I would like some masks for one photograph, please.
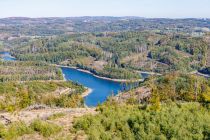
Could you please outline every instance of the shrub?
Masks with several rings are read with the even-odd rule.
[[[6,133],[6,129],[4,125],[2,124],[0,124],[0,138],[4,138]]]
[[[16,139],[20,136],[23,136],[25,134],[29,134],[33,133],[33,130],[28,127],[24,122],[15,122],[11,124],[6,128],[2,125],[0,127],[0,138],[7,139]]]
[[[59,126],[55,124],[40,120],[36,119],[38,120],[35,120],[35,121],[31,123],[30,127],[35,131],[38,132],[45,137],[48,137],[59,132],[59,130],[60,132],[62,128]]]
[[[177,104],[173,102],[169,102],[161,105],[161,107],[158,111],[150,109],[150,105],[147,109],[141,109],[141,107],[133,105],[132,106],[124,105],[107,105],[100,106],[100,113],[94,116],[89,115],[83,117],[76,120],[73,126],[77,131],[82,130],[88,135],[89,139],[152,139],[181,139],[210,139],[210,114],[209,110],[198,103],[191,103]]]

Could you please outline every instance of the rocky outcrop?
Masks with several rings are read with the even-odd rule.
[[[145,86],[141,87],[140,87],[127,92],[118,94],[117,96],[113,97],[113,99],[120,103],[124,103],[128,101],[129,99],[133,99],[137,102],[142,103],[149,99],[151,96],[151,89]]]

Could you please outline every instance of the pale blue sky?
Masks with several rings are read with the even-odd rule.
[[[190,17],[201,18],[210,18],[210,0],[0,0],[0,17],[17,17],[15,16],[24,17],[63,17],[86,16],[130,16],[151,17],[186,18],[184,17],[192,18]]]

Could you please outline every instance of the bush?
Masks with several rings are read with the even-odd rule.
[[[25,134],[29,134],[33,133],[33,130],[28,127],[25,123],[21,122],[15,122],[13,123],[7,127],[7,128],[2,125],[0,127],[0,138],[7,139],[16,139],[20,136],[23,136]]]
[[[60,132],[62,128],[59,126],[55,124],[47,122],[40,120],[35,120],[35,121],[31,123],[30,127],[35,131],[38,132],[45,137],[48,137],[59,132],[59,130]]]
[[[172,102],[161,105],[161,109],[159,111],[151,110],[149,106],[147,109],[141,109],[141,107],[133,105],[132,106],[124,105],[108,105],[100,106],[101,113],[95,116],[88,115],[83,117],[76,120],[73,127],[78,131],[83,130],[88,135],[89,139],[135,139],[164,139],[210,139],[210,111],[198,103],[190,103],[178,104]]]
[[[3,124],[0,124],[0,138],[4,138],[6,133],[6,129]]]

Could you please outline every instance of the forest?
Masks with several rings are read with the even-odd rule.
[[[156,111],[152,110],[150,106],[147,107],[139,105],[135,105],[131,106],[127,105],[118,105],[113,103],[110,105],[109,103],[105,105],[99,106],[98,109],[100,112],[97,116],[88,115],[83,117],[76,120],[74,124],[74,128],[77,131],[82,130],[88,135],[88,139],[94,140],[103,139],[109,139],[107,140],[115,139],[119,139],[136,140],[143,139],[147,140],[154,139],[166,140],[173,139],[181,140],[190,139],[199,139],[208,140],[210,135],[210,124],[209,120],[210,114],[209,110],[197,103],[190,103],[182,104],[169,102],[169,103],[161,105],[161,111]]]
[[[210,140],[210,80],[207,76],[210,76],[210,19],[171,19],[131,17],[80,17],[58,18],[18,18],[12,17],[0,19],[0,52],[9,52],[17,61],[5,61],[0,53],[0,139],[10,140],[23,139],[43,139],[62,140],[76,139],[105,140],[141,140],[183,140],[187,139],[198,140]],[[108,93],[106,101],[93,107],[85,105],[85,101],[102,96],[100,92],[95,95],[90,95],[95,90],[80,84],[76,81],[72,82],[67,80],[60,66],[73,67],[93,74],[86,73],[90,79],[84,81],[88,83],[97,76],[116,80],[125,80],[125,83],[113,83],[128,86],[127,90],[121,91],[115,96]],[[114,84],[107,84],[115,81],[105,81],[101,79],[96,82],[109,85],[110,90]],[[141,76],[142,71],[146,73],[147,77]],[[134,86],[129,87],[130,81],[134,82]],[[100,90],[105,90],[103,86],[99,86]],[[67,77],[72,77],[71,72]]]
[[[14,17],[6,18],[0,19],[0,30],[4,38],[17,37],[22,35],[27,36],[48,36],[59,35],[67,33],[72,33],[81,32],[79,33],[88,32],[112,32],[129,31],[156,30],[162,32],[185,32],[190,33],[195,32],[199,33],[208,32],[210,19],[195,19],[191,18],[185,19],[172,19],[154,18],[148,19],[150,18],[132,17],[80,17],[52,18],[34,18]]]
[[[21,45],[11,50],[12,54],[20,61],[44,61],[44,62],[62,65],[73,66],[91,71],[92,72],[97,75],[119,79],[138,79],[139,77],[138,71],[146,71],[160,73],[165,73],[173,71],[180,71],[188,73],[194,71],[203,71],[203,69],[208,68],[209,57],[208,59],[209,42],[205,39],[209,37],[208,33],[203,37],[193,37],[183,33],[181,34],[161,34],[147,31],[137,32],[127,31],[129,32],[90,33],[67,35],[56,37],[33,39],[24,45]]]
[[[32,105],[40,104],[41,105],[45,105],[51,107],[72,107],[72,108],[76,107],[80,107],[84,106],[83,99],[81,95],[85,90],[86,89],[82,86],[71,82],[57,82],[37,81],[30,81],[26,82],[22,82],[24,83],[16,82],[12,82],[0,83],[0,99],[1,97],[0,106],[0,111],[7,111],[12,112],[26,108]]]
[[[0,63],[0,82],[17,81],[23,81],[42,80],[63,80],[63,78],[62,73],[60,69],[54,66],[49,66],[51,65],[41,62],[7,62],[3,61],[1,62]]]

